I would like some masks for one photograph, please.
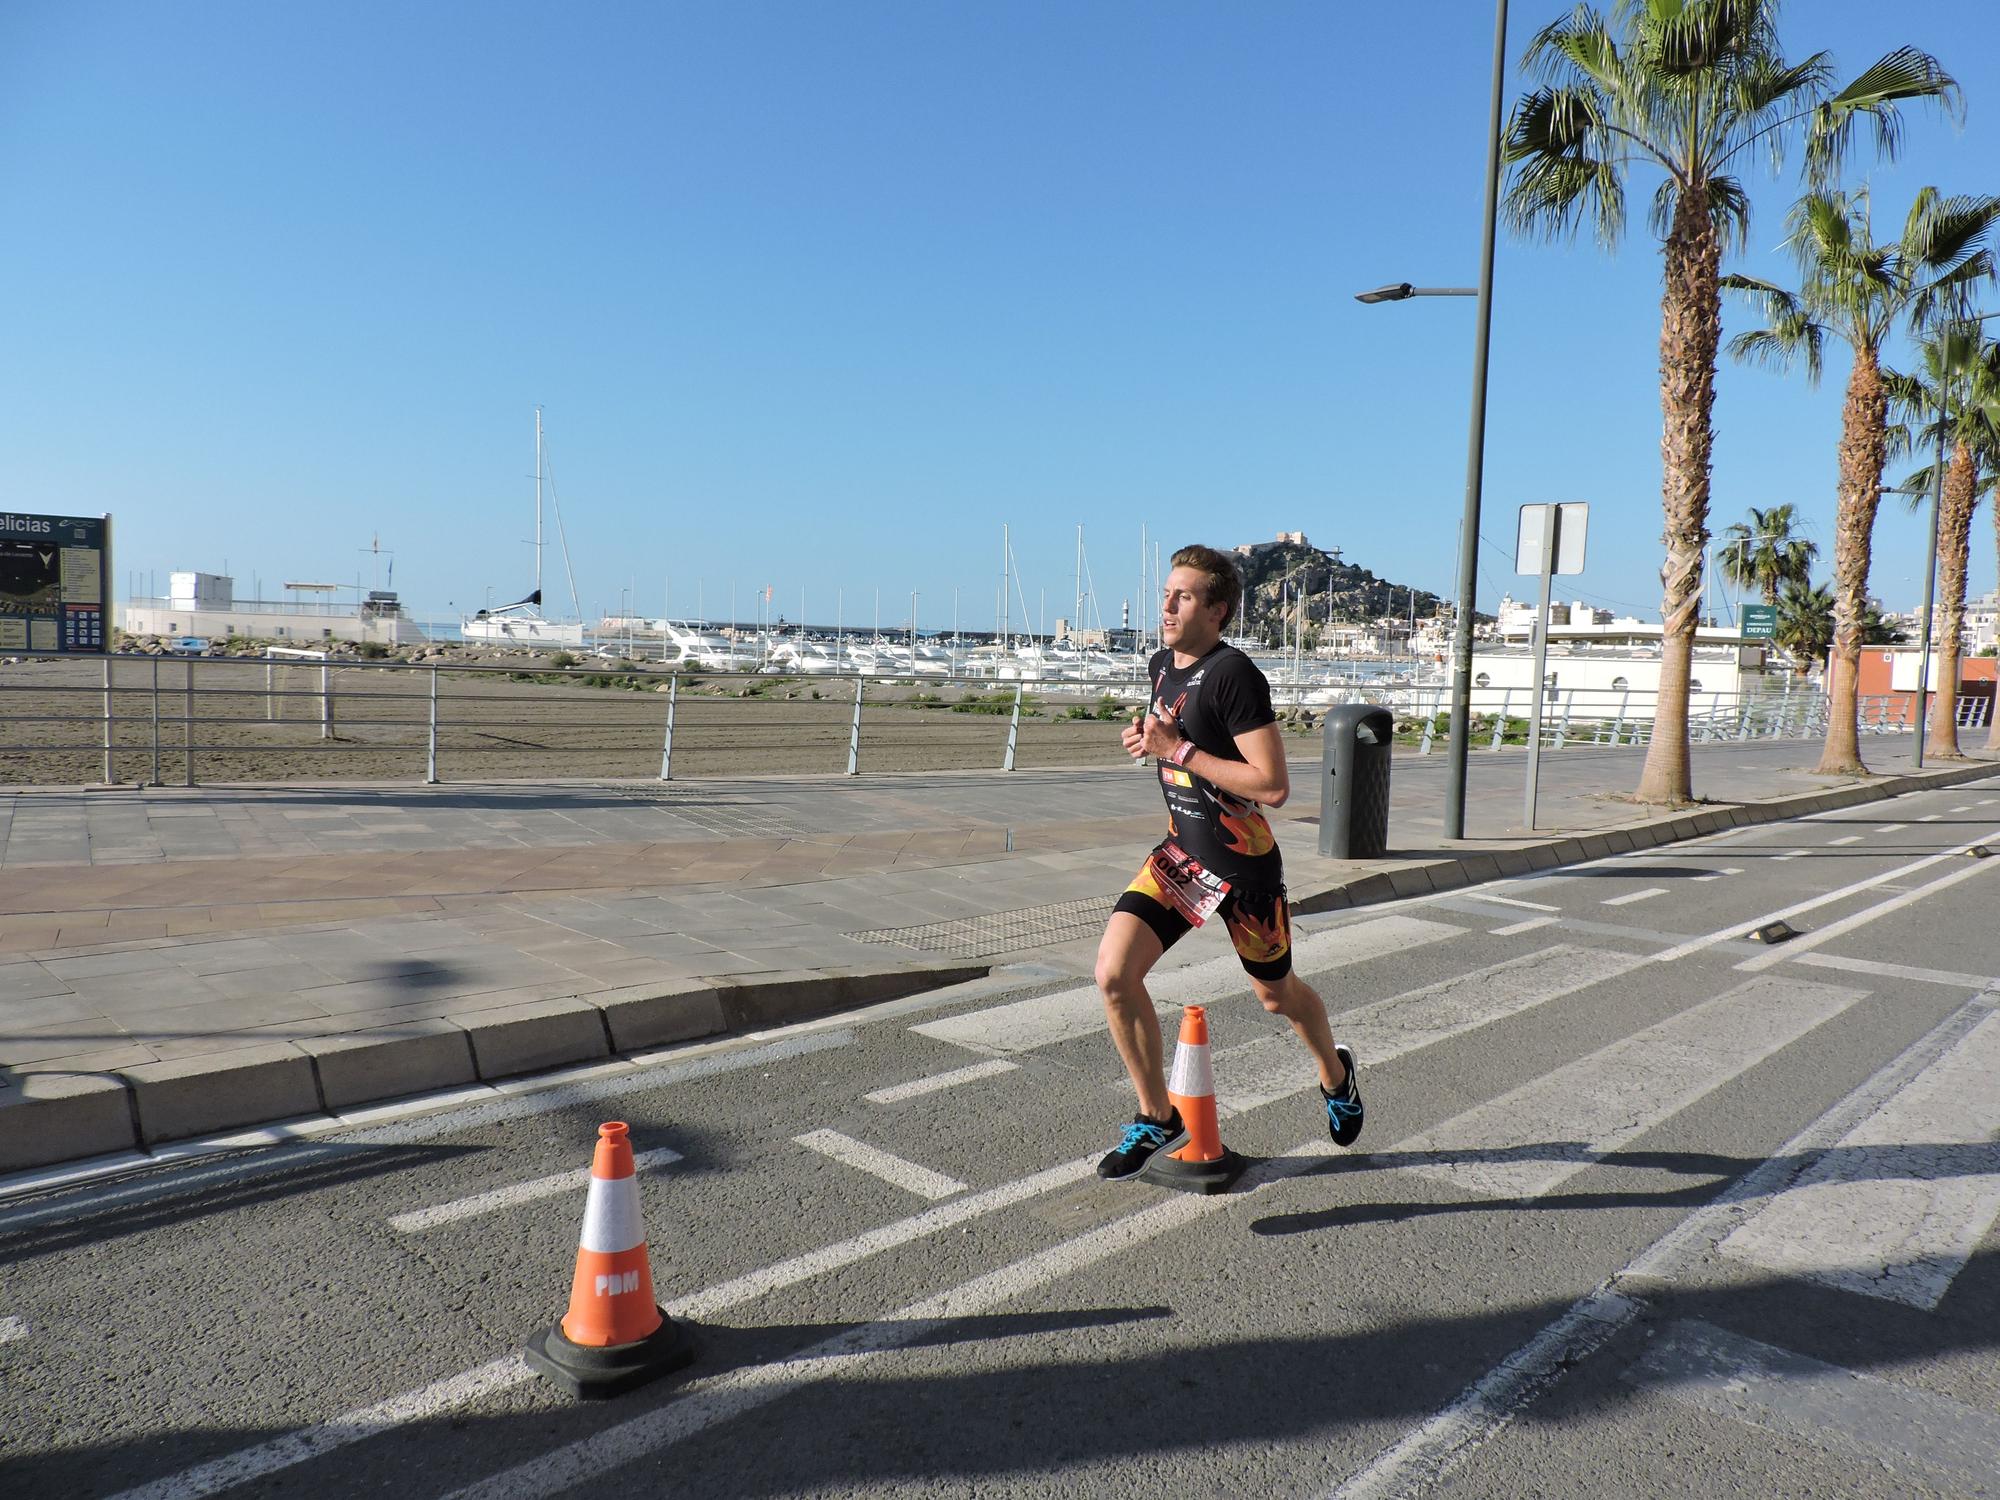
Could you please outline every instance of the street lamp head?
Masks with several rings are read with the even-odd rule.
[[[1414,295],[1415,289],[1411,283],[1405,282],[1386,285],[1355,295],[1357,301],[1367,304],[1404,300]]]

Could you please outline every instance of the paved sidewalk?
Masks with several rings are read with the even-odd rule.
[[[27,790],[0,797],[0,1173],[194,1137],[769,1025],[952,984],[1022,960],[1085,975],[1105,912],[1164,823],[1152,777],[1141,768],[716,781]],[[1577,748],[1543,757],[1539,831],[1521,828],[1524,757],[1517,752],[1473,756],[1466,841],[1442,839],[1444,756],[1396,758],[1389,859],[1347,863],[1317,857],[1318,762],[1294,762],[1294,801],[1276,816],[1295,908],[1310,912],[1442,889],[1899,791],[1912,786],[1908,736],[1866,741],[1873,779],[1841,783],[1809,775],[1817,741],[1696,746],[1696,787],[1711,803],[1671,816],[1620,800],[1637,781],[1642,751]],[[1919,772],[1923,784],[1992,774],[1987,760]]]

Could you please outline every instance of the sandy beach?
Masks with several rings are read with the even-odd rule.
[[[216,782],[423,779],[433,678],[427,665],[397,670],[332,663],[332,725],[323,733],[319,664],[267,665],[260,661],[182,658],[112,657],[112,782],[154,781],[171,784]],[[525,663],[523,672],[437,670],[439,776],[446,781],[658,776],[669,700],[665,674],[579,668],[565,681]],[[675,778],[845,772],[854,707],[854,679],[697,675],[682,678],[676,697],[672,773]],[[0,785],[39,786],[101,783],[104,777],[105,660],[21,660],[0,664]],[[864,772],[999,768],[1005,757],[1013,685],[866,680],[859,761]],[[1031,683],[1025,696],[1015,761],[1021,768],[1116,764],[1122,760],[1117,720],[1093,717],[1107,710],[1099,692]],[[988,711],[953,709],[969,698]]]

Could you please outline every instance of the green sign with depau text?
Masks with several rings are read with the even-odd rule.
[[[1775,634],[1777,611],[1775,606],[1765,604],[1743,605],[1741,612],[1741,635],[1747,639],[1772,639]]]

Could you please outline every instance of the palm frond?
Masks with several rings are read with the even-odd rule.
[[[1905,256],[1926,267],[1943,267],[1952,265],[1979,248],[2000,218],[2000,197],[1967,194],[1943,198],[1931,187],[1920,192],[1906,221],[1900,247]]]
[[[1992,252],[1981,250],[1934,279],[1910,289],[1909,316],[1914,323],[1925,325],[1941,318],[1947,321],[1968,311],[1972,290],[1994,278],[1995,268]]]
[[[1803,359],[1808,382],[1817,385],[1822,373],[1825,327],[1811,315],[1805,301],[1797,294],[1766,281],[1731,273],[1720,278],[1722,288],[1741,293],[1758,306],[1768,326],[1737,335],[1726,347],[1733,359],[1785,371]]]
[[[1548,88],[1535,91],[1518,102],[1503,141],[1503,158],[1516,165],[1505,195],[1504,210],[1510,226],[1521,232],[1553,238],[1571,238],[1587,216],[1600,243],[1609,248],[1618,243],[1625,220],[1623,180],[1616,161],[1599,155],[1601,101],[1588,89]]]
[[[1872,123],[1878,156],[1893,161],[1900,143],[1901,121],[1895,105],[1900,101],[1918,99],[1936,102],[1955,118],[1963,117],[1962,95],[1957,83],[1932,56],[1907,45],[1890,52],[1814,110],[1808,132],[1806,157],[1808,171],[1814,181],[1827,182],[1837,176],[1849,149],[1856,119],[1866,118]]]

